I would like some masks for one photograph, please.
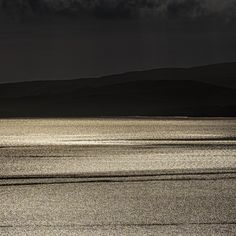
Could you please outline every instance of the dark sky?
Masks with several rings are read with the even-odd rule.
[[[0,82],[21,81],[49,79],[66,79],[97,76],[134,70],[139,70],[162,67],[183,66],[188,66],[236,61],[236,0],[0,0]]]

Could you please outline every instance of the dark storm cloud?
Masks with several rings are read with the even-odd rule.
[[[73,16],[82,17],[86,16],[93,17],[110,17],[108,18],[120,17],[122,18],[130,15],[130,2],[125,0],[114,0],[116,1],[110,0],[0,0],[1,15],[6,17],[13,18],[17,18],[21,19],[36,16],[43,16],[47,15],[56,16]]]
[[[150,0],[148,5],[144,5],[140,7],[140,15],[143,17],[148,17],[155,18],[167,20],[183,20],[196,21],[200,20],[201,21],[217,20],[226,22],[230,22],[236,18],[236,0]]]
[[[206,10],[200,1],[194,0],[189,0],[185,1],[168,1],[165,7],[165,12],[168,17],[173,18],[178,18],[182,17],[187,18],[196,18],[201,17],[207,14],[207,12]]]
[[[57,16],[72,16],[83,17],[85,16],[103,18],[159,18],[159,17],[169,19],[198,19],[204,17],[216,17],[228,20],[235,18],[236,10],[236,0],[0,0],[1,15],[7,17],[18,19],[36,16],[50,15]]]

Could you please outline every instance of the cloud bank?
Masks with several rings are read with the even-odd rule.
[[[236,0],[0,0],[0,11],[1,17],[18,19],[31,17],[56,16],[79,17],[88,17],[107,18],[111,19],[116,18],[149,18],[180,19],[185,19],[194,20],[209,17],[219,18],[228,21],[236,18]]]

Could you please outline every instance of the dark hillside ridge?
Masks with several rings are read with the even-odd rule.
[[[89,117],[112,116],[191,116],[196,117],[204,116],[208,117],[215,116],[236,116],[236,63],[230,63],[185,69],[171,68],[146,71],[134,72],[97,78],[60,81],[42,81],[4,84],[0,85],[0,117]]]

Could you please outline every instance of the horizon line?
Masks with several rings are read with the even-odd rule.
[[[133,70],[115,73],[105,74],[92,77],[94,76],[83,77],[71,76],[70,76],[62,78],[48,79],[42,79],[15,81],[9,81],[7,82],[5,81],[1,82],[0,80],[0,85],[15,84],[29,83],[36,82],[47,82],[66,81],[80,80],[87,79],[97,79],[115,76],[124,75],[131,73],[145,72],[159,70],[166,70],[181,69],[185,70],[190,69],[207,67],[212,66],[223,65],[232,64],[236,64],[236,61],[232,61],[228,62],[222,62],[209,64],[205,64],[189,66],[175,66],[171,67],[166,66],[160,67],[155,67],[148,69]]]

